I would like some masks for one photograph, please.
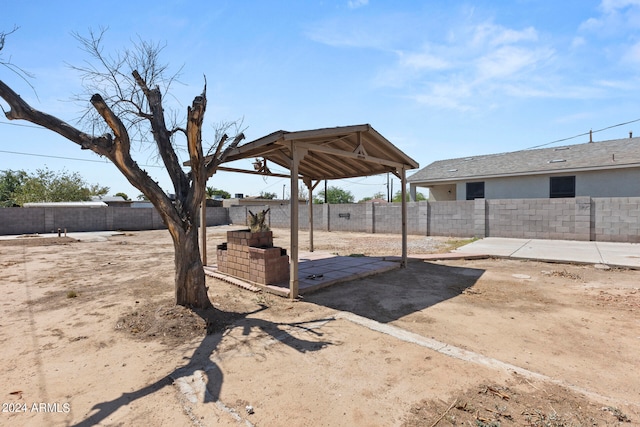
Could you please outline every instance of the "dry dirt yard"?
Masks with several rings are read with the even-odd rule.
[[[640,426],[640,271],[614,269],[605,271],[586,266],[495,259],[432,261],[411,260],[409,267],[335,286],[294,302],[267,294],[253,293],[208,277],[209,294],[217,310],[199,315],[173,304],[173,249],[166,230],[127,233],[97,242],[79,242],[68,239],[25,238],[0,244],[0,361],[2,368],[0,426],[142,426],[436,426]],[[400,236],[315,232],[315,249],[338,253],[400,255]],[[410,235],[410,254],[443,252],[460,242]],[[215,255],[214,245],[224,241],[224,227],[209,229],[210,258]],[[288,246],[288,231],[274,230],[276,245]]]

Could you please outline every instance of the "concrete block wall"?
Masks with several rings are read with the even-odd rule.
[[[45,230],[48,232],[56,231],[59,227],[62,230],[66,229],[68,232],[87,231],[101,231],[107,229],[106,215],[108,208],[81,208],[45,208]]]
[[[401,204],[366,203],[365,205],[370,206],[373,211],[373,221],[372,228],[375,233],[402,233],[402,215]],[[408,208],[408,218],[413,209]],[[412,221],[408,220],[408,224]]]
[[[366,204],[329,204],[329,217],[330,231],[363,232],[365,232],[370,227],[367,223],[367,208]]]
[[[601,241],[640,243],[640,198],[624,198],[594,198],[591,205],[593,209],[591,216],[592,220],[592,240]]]
[[[222,207],[208,207],[206,210],[206,222],[207,226],[211,226],[227,224],[231,223],[228,210]],[[154,213],[158,218],[161,221],[159,214],[153,209]]]
[[[590,241],[592,236],[591,217],[591,197],[575,197],[574,218],[574,228],[575,240]]]
[[[255,214],[263,210],[270,209],[267,218],[267,224],[269,227],[282,228],[288,228],[290,223],[290,207],[287,203],[280,205],[273,205],[237,206],[233,206],[226,208],[228,211],[228,223],[241,226],[249,226],[249,210]],[[304,213],[306,216],[306,210],[303,212],[299,212],[299,217],[300,219]],[[304,226],[308,221],[305,215],[304,220]],[[302,206],[299,207],[302,211]]]
[[[484,199],[475,199],[474,202],[473,225],[474,231],[474,237],[481,238],[487,235],[487,214],[486,203]]]
[[[496,237],[553,239],[581,240],[589,240],[589,233],[576,233],[575,223],[576,211],[576,198],[559,198],[557,199],[520,199],[498,200],[486,200],[487,236]]]
[[[429,202],[425,201],[421,202],[408,203],[408,222],[407,227],[409,234],[418,235],[426,235],[428,226]]]
[[[407,205],[407,227],[409,234],[463,237],[501,237],[632,242],[640,243],[640,197],[601,198],[577,197],[564,199],[519,199],[425,202],[414,202]],[[0,208],[0,235],[12,235],[56,232],[58,227],[67,231],[138,230],[165,228],[155,208]],[[314,229],[321,230],[378,233],[401,233],[401,205],[363,203],[344,205],[314,205]],[[207,225],[211,226],[231,223],[247,227],[248,206],[234,206],[229,208],[211,207],[207,208]],[[253,213],[271,207],[267,222],[273,228],[289,228],[289,204],[271,206],[250,206]],[[299,229],[308,230],[308,205],[299,205]]]
[[[439,202],[429,202],[428,221],[428,235],[439,236],[470,237],[475,235],[474,217],[475,211],[475,201],[443,201]]]
[[[311,205],[313,212],[313,224],[314,230],[327,230],[327,223],[328,219],[326,215],[328,205],[318,204]],[[299,213],[298,217],[299,229],[308,230],[309,218],[309,205],[299,205]],[[286,214],[286,223],[285,227],[288,227],[289,211],[289,207],[285,206]]]
[[[332,205],[322,204],[313,205],[314,213],[314,229],[320,230],[343,231],[360,231],[365,232],[367,229],[367,206],[364,204],[336,204]],[[290,206],[286,204],[274,206],[253,206],[249,209],[254,213],[264,209],[270,208],[267,221],[268,225],[275,228],[288,228],[290,223]],[[244,226],[248,225],[247,219],[249,207],[243,206],[232,206],[228,208],[229,210],[229,218],[231,223]],[[304,230],[308,229],[309,217],[309,205],[304,205],[300,204],[298,208],[298,217],[299,229]]]
[[[563,199],[517,199],[426,202],[413,202],[407,204],[407,228],[409,234],[422,235],[464,237],[499,237],[615,241],[640,241],[639,221],[638,217],[640,198],[624,198],[592,199],[587,196]],[[314,205],[314,229],[321,230],[381,233],[401,233],[401,204],[382,204],[364,203],[344,205]],[[285,228],[289,227],[289,205],[280,205],[271,211],[271,226]],[[308,230],[308,206],[299,206],[299,229]],[[244,207],[232,207],[230,211],[230,217],[239,219],[245,225]],[[239,210],[238,214],[232,214],[234,209]],[[348,220],[344,214],[349,214]]]
[[[133,208],[111,208],[113,209],[106,208],[113,213],[112,226],[110,229],[115,230],[127,230],[154,229],[152,215],[158,215],[155,209],[147,208],[131,209]]]
[[[160,216],[155,208],[125,208],[121,207],[89,208],[84,207],[70,208],[37,208],[0,208],[0,235],[13,235],[57,232],[58,228],[70,232],[124,230],[145,230],[166,228]],[[213,226],[230,223],[227,209],[220,207],[209,207],[207,211],[207,225]]]
[[[241,225],[245,226],[249,224],[247,219],[248,215],[248,210],[247,206],[232,206],[228,208],[228,212],[229,222],[235,225]],[[253,206],[252,209],[253,213]]]
[[[0,235],[15,235],[37,233],[45,233],[45,211],[41,208],[30,209],[20,208],[0,208]]]

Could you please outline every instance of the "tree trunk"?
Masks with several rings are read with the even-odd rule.
[[[198,229],[194,226],[190,226],[186,231],[180,227],[176,233],[170,229],[174,244],[175,270],[175,292],[176,304],[191,308],[204,309],[212,307],[207,292],[207,288],[205,284],[205,276],[200,256],[198,233]]]

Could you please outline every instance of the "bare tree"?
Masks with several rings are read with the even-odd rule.
[[[163,98],[176,76],[167,76],[167,67],[158,62],[162,46],[139,42],[132,51],[127,50],[115,56],[108,56],[103,53],[101,42],[104,30],[85,38],[75,35],[92,59],[83,66],[74,68],[82,73],[83,85],[94,93],[89,97],[91,106],[80,123],[89,123],[94,130],[98,119],[105,131],[99,136],[85,132],[51,115],[34,109],[0,79],[0,95],[11,108],[4,115],[11,120],[25,120],[53,131],[79,145],[109,159],[135,188],[153,203],[172,237],[175,253],[175,299],[177,304],[193,308],[210,308],[211,303],[208,297],[200,254],[197,229],[199,206],[205,194],[206,183],[229,153],[245,136],[240,132],[230,138],[218,128],[216,138],[209,152],[213,156],[207,157],[203,151],[202,128],[207,101],[206,94],[206,80],[202,93],[194,98],[191,106],[186,108],[186,125],[167,125],[168,118],[163,105]],[[132,144],[135,138],[152,142],[172,182],[175,199],[166,194],[161,188],[132,157]],[[185,140],[190,164],[189,171],[183,170],[177,154],[175,141],[179,137]]]

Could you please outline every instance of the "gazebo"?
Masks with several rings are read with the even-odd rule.
[[[290,191],[293,196],[290,199],[290,265],[289,294],[290,298],[298,298],[298,229],[299,223],[298,212],[299,208],[297,197],[300,179],[308,189],[310,202],[313,198],[313,191],[321,181],[392,173],[401,180],[402,208],[402,257],[401,266],[406,268],[407,258],[407,240],[406,171],[420,167],[418,163],[400,150],[368,124],[356,125],[291,132],[280,130],[232,149],[224,163],[255,157],[254,170],[248,170],[221,166],[217,170],[290,178]],[[206,266],[206,217],[203,202],[202,227],[203,260]],[[313,251],[313,207],[309,207],[309,251]],[[275,164],[289,170],[289,175],[270,172],[269,164]]]

